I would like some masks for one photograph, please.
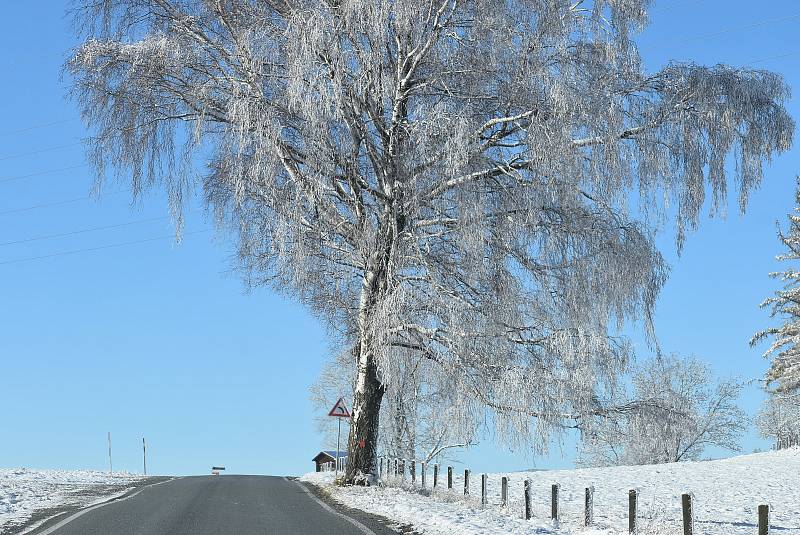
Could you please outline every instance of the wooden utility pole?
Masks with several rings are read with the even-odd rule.
[[[109,466],[109,475],[113,474],[112,450],[111,433],[109,430],[108,435],[108,444]]]
[[[146,444],[144,436],[142,440],[143,448],[143,470],[145,477],[147,474],[147,470],[146,449]]]

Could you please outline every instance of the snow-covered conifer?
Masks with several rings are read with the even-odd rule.
[[[760,306],[770,309],[772,318],[776,318],[780,324],[757,333],[751,340],[751,346],[764,339],[771,338],[772,342],[764,355],[772,360],[765,377],[767,387],[774,387],[775,392],[800,392],[800,273],[797,269],[797,263],[800,259],[800,177],[795,195],[796,205],[795,212],[789,215],[789,226],[786,232],[779,229],[778,234],[780,240],[787,250],[784,254],[777,256],[778,260],[793,263],[785,271],[769,273],[771,277],[778,279],[784,283],[783,289],[776,291],[774,296],[765,300]]]

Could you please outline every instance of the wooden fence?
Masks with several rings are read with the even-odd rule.
[[[385,483],[400,480],[406,483],[405,468],[407,463],[405,459],[379,457],[379,482]],[[413,487],[417,487],[418,471],[419,466],[420,489],[434,491],[440,489],[438,464],[433,464],[433,485],[428,489],[426,482],[427,463],[411,460],[410,483]],[[694,535],[695,531],[694,508],[693,510],[694,496],[689,493],[681,496],[683,535]],[[628,493],[628,525],[629,533],[636,534],[639,527],[636,522],[643,517],[638,515],[639,499],[639,489],[630,489]],[[584,511],[581,521],[584,526],[594,526],[594,486],[585,488]],[[560,498],[560,484],[552,484],[550,495],[550,518],[556,522],[561,521]],[[522,513],[524,518],[529,521],[532,517],[532,488],[530,479],[524,479],[522,489],[524,509]],[[769,505],[762,504],[758,506],[758,535],[769,535]],[[506,510],[509,506],[508,479],[505,475],[501,479],[501,498],[500,507]],[[488,474],[481,474],[481,492],[480,503],[482,507],[487,507],[487,490]],[[470,498],[470,470],[466,469],[464,473],[464,481],[463,496]],[[447,465],[447,492],[454,492],[453,467]]]

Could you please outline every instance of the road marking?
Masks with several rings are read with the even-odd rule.
[[[35,535],[48,535],[78,518],[91,511],[113,503],[119,503],[132,498],[149,488],[180,479],[183,477],[178,477],[143,487],[136,492],[126,497],[117,499],[113,498],[109,500],[81,510],[55,525]],[[25,535],[32,532],[47,521],[65,513],[60,513],[43,521],[21,533],[18,535]]]
[[[358,521],[346,515],[335,510],[316,496],[304,485],[300,481],[296,480],[294,482],[301,488],[313,499],[328,512],[341,517],[355,526],[363,533],[366,535],[377,535],[373,531]],[[287,478],[283,478],[288,481],[292,481]]]

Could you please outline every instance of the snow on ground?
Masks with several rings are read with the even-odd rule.
[[[772,533],[787,535],[800,535],[800,448],[746,455],[720,460],[656,465],[488,474],[488,506],[480,507],[480,474],[470,475],[470,498],[463,498],[463,473],[454,478],[454,491],[438,490],[429,496],[411,487],[408,474],[405,483],[391,477],[376,487],[334,487],[331,472],[306,474],[301,480],[323,486],[335,500],[349,506],[387,517],[399,524],[412,524],[416,530],[427,535],[518,534],[540,534],[622,535],[628,533],[628,490],[639,489],[639,535],[682,535],[681,512],[681,494],[690,492],[694,494],[695,535],[750,535],[756,532],[758,504],[770,504]],[[582,527],[585,489],[594,485],[594,513],[596,526],[591,529]],[[560,484],[561,525],[556,527],[550,519],[551,485]],[[524,521],[523,483],[526,478],[531,480],[533,520]],[[500,479],[503,475],[509,478],[509,508],[500,508]],[[441,467],[439,485],[446,485],[446,467]],[[427,485],[432,483],[432,467],[427,472]]]
[[[65,506],[86,505],[123,493],[142,477],[124,473],[110,474],[102,472],[88,471],[33,470],[20,468],[16,469],[0,469],[0,533],[10,528],[22,525],[37,512],[48,509]]]

